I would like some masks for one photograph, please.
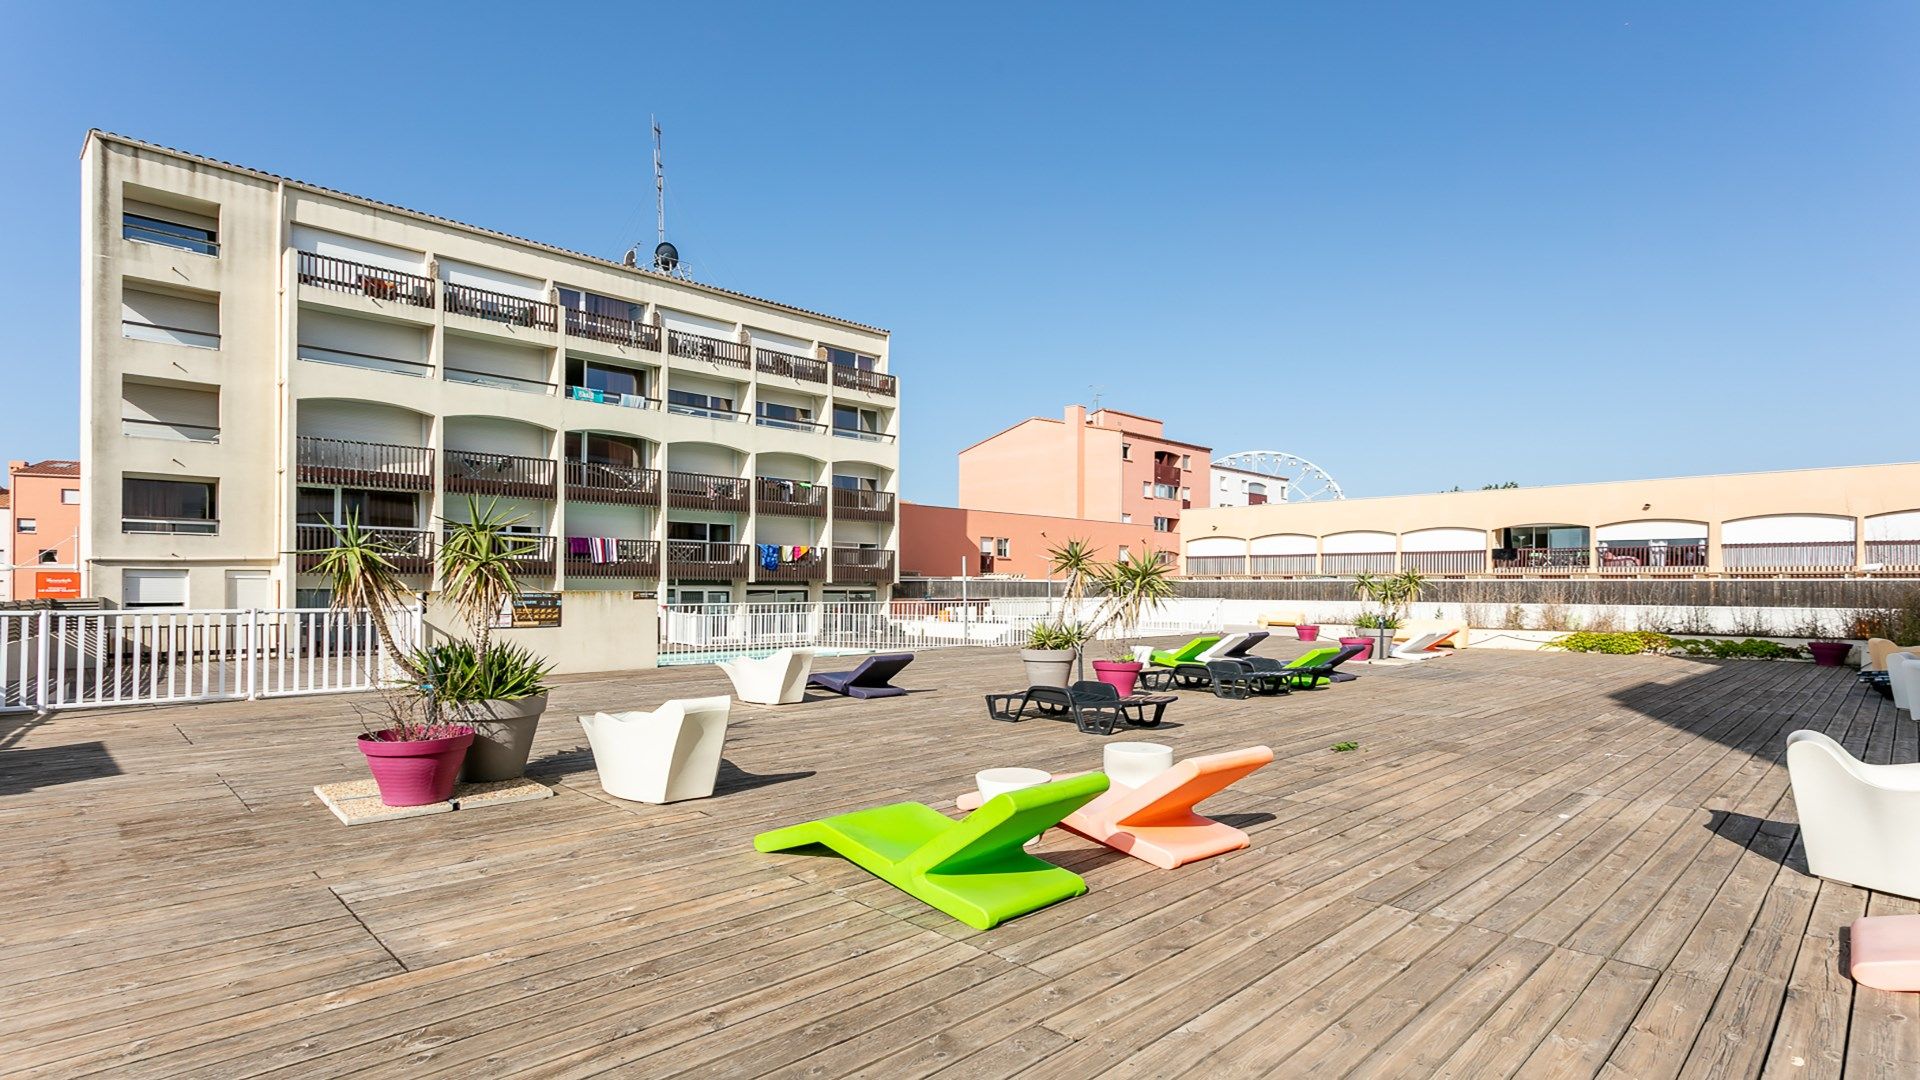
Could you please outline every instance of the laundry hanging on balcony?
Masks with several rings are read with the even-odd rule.
[[[772,571],[778,569],[780,564],[780,546],[771,544],[759,544],[758,548],[759,562],[762,569]]]

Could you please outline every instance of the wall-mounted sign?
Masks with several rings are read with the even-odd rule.
[[[38,599],[77,599],[81,597],[81,587],[80,576],[77,571],[42,571],[36,573],[34,597]]]
[[[562,624],[562,602],[560,593],[548,592],[525,592],[511,598],[495,618],[493,627],[509,629],[556,628]]]

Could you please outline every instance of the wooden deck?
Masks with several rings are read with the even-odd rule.
[[[1920,1074],[1920,998],[1858,989],[1842,975],[1844,929],[1857,915],[1915,912],[1917,904],[1807,877],[1781,757],[1787,731],[1817,727],[1873,762],[1916,760],[1915,727],[1844,672],[1809,665],[1476,651],[1293,697],[1230,704],[1189,692],[1156,738],[1187,754],[1269,743],[1277,762],[1207,806],[1253,834],[1251,849],[1170,873],[1053,832],[1042,853],[1088,877],[1091,893],[981,934],[828,857],[755,854],[750,837],[764,827],[904,798],[950,807],[979,767],[1024,764],[1067,770],[1097,766],[1101,740],[1052,721],[990,722],[978,695],[1019,681],[1008,651],[925,652],[901,680],[918,694],[868,703],[821,700],[780,710],[736,705],[718,798],[660,808],[620,803],[600,793],[573,714],[727,690],[711,667],[566,681],[555,693],[533,772],[560,787],[550,800],[347,830],[312,798],[313,784],[362,776],[354,703],[337,697],[61,715],[38,724],[0,718],[0,860],[7,920],[0,938],[0,1073],[33,1075],[368,1076],[642,1075],[951,1076],[1676,1076],[1911,1077]]]

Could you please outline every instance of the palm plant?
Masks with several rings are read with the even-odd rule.
[[[1090,637],[1087,628],[1077,619],[1089,584],[1097,579],[1101,571],[1096,549],[1083,540],[1071,539],[1048,551],[1049,573],[1064,580],[1061,604],[1051,620],[1034,627],[1029,632],[1028,648],[1055,651],[1077,650]]]
[[[329,582],[332,609],[339,611],[366,610],[390,660],[414,682],[424,679],[424,671],[398,646],[387,613],[404,606],[412,599],[391,556],[396,549],[376,534],[359,526],[357,513],[349,512],[343,525],[326,524],[334,541],[329,547],[310,553],[318,556],[312,571]]]
[[[1128,656],[1126,641],[1145,616],[1174,595],[1171,565],[1157,558],[1144,559],[1123,559],[1103,567],[1098,580],[1103,594],[1102,616],[1096,628],[1117,630],[1117,656],[1123,659]]]
[[[473,635],[478,662],[485,665],[495,619],[519,591],[515,571],[518,560],[529,552],[533,542],[514,535],[510,530],[522,519],[501,510],[495,498],[484,502],[469,494],[466,521],[445,520],[446,534],[438,556],[443,598],[466,621]]]

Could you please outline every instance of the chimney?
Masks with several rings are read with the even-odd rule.
[[[1071,426],[1084,426],[1087,421],[1087,408],[1083,405],[1075,404],[1067,407],[1065,411],[1065,423]]]

